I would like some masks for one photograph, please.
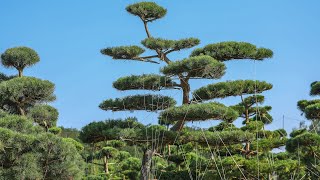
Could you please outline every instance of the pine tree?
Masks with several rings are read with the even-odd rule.
[[[20,46],[22,47],[16,47],[7,49],[1,56],[2,63],[4,66],[9,68],[12,67],[18,70],[18,76],[21,77],[23,76],[23,71],[25,67],[28,67],[33,65],[40,61],[40,59],[37,53],[32,49],[28,47]]]
[[[83,174],[83,167],[84,163],[80,154],[83,149],[82,144],[70,138],[63,138],[56,135],[62,130],[59,128],[55,127],[58,116],[58,112],[55,108],[43,103],[51,102],[55,100],[54,89],[54,84],[49,81],[31,77],[22,76],[24,68],[33,65],[39,61],[39,57],[35,51],[30,48],[24,47],[17,47],[6,50],[1,56],[2,64],[6,67],[15,67],[18,71],[19,76],[7,76],[3,74],[0,75],[0,142],[0,160],[3,166],[0,167],[0,179],[81,179]]]
[[[319,133],[320,111],[320,99],[316,99],[312,100],[300,100],[297,104],[298,108],[306,118],[311,121],[311,125],[309,131],[305,129],[301,129],[293,131],[290,135],[292,137],[287,141],[286,147],[287,151],[291,153],[305,164],[307,168],[306,170],[307,174],[310,178],[315,178],[313,179],[319,178],[320,170],[319,155],[320,157],[320,137]],[[312,82],[311,84],[310,96],[320,96],[320,81]],[[301,171],[305,170],[302,166]]]
[[[36,78],[32,77],[23,77],[22,75],[25,68],[33,65],[40,61],[38,54],[32,49],[27,47],[16,47],[7,49],[1,56],[1,61],[3,66],[8,68],[13,67],[18,70],[18,77],[2,75],[3,82],[0,85],[0,101],[1,109],[13,113],[22,115],[26,115],[27,111],[29,110],[37,104],[47,102],[51,102],[56,99],[53,93],[55,88],[54,84],[49,81]]]
[[[129,13],[140,18],[144,26],[147,38],[141,41],[142,45],[156,53],[152,55],[141,56],[146,50],[136,45],[112,47],[102,49],[100,53],[110,56],[116,60],[129,60],[153,63],[157,64],[166,63],[160,70],[163,75],[148,74],[134,75],[120,78],[112,85],[117,89],[122,91],[127,90],[151,90],[176,89],[181,89],[183,99],[182,106],[175,106],[175,100],[170,97],[158,95],[138,95],[121,98],[109,99],[100,104],[100,108],[104,110],[120,111],[131,110],[144,110],[151,111],[164,110],[159,117],[160,122],[164,124],[173,124],[170,130],[180,132],[183,128],[185,123],[191,121],[201,121],[214,119],[221,120],[231,123],[239,116],[237,111],[220,103],[213,102],[203,103],[199,103],[199,101],[211,99],[216,97],[209,86],[198,90],[193,93],[193,98],[190,98],[190,79],[220,79],[225,73],[225,68],[223,61],[247,59],[260,61],[272,57],[273,53],[270,49],[263,48],[259,48],[252,44],[244,42],[224,42],[208,45],[202,48],[195,49],[189,57],[182,60],[171,60],[168,55],[181,50],[192,48],[201,43],[200,40],[195,38],[188,38],[177,40],[170,40],[152,36],[147,25],[154,21],[163,18],[166,14],[167,10],[153,2],[140,2],[128,6],[126,9]],[[242,81],[229,82],[222,84],[228,87],[221,87],[221,92],[217,92],[221,97],[236,96],[259,93],[263,91],[271,89],[272,85],[264,82],[246,80]],[[151,159],[156,150],[146,150],[143,160],[142,175],[142,179],[147,179],[148,175],[146,163],[146,159]],[[178,77],[178,82],[174,82],[174,77]]]

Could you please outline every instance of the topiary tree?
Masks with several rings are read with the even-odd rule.
[[[10,115],[3,113],[0,118],[0,136],[2,147],[0,150],[0,161],[2,165],[0,167],[0,175],[1,179],[82,179],[84,163],[80,155],[80,150],[77,150],[75,144],[68,139],[62,138],[50,133],[46,133],[41,127],[34,124],[32,119],[28,119],[26,116]]]
[[[38,103],[49,102],[55,100],[55,95],[53,94],[54,90],[54,84],[49,81],[45,80],[38,79],[33,77],[23,77],[19,78],[14,78],[10,80],[0,83],[0,103],[3,107],[2,108],[10,112],[16,113],[21,115],[25,115],[28,108],[32,107]]]
[[[12,67],[18,70],[18,76],[21,77],[22,77],[24,68],[27,67],[31,66],[35,64],[40,61],[40,59],[37,53],[32,49],[28,47],[24,47],[23,46],[19,47],[16,47],[7,49],[1,56],[1,60],[2,64],[6,67]]]
[[[264,96],[258,94],[271,89],[273,85],[264,81],[242,80],[236,80],[234,81],[220,82],[215,84],[211,84],[196,90],[192,93],[196,101],[205,101],[213,99],[221,98],[225,98],[231,96],[237,96],[241,97],[241,102],[238,104],[231,107],[238,112],[240,118],[244,119],[245,128],[243,126],[242,130],[260,134],[260,138],[264,136],[267,132],[262,130],[263,128],[263,124],[269,124],[272,122],[272,118],[268,112],[272,109],[270,106],[259,107],[258,105],[264,103]],[[245,148],[241,150],[246,156],[258,153],[250,150],[250,142],[246,142]],[[275,140],[273,139],[269,141],[278,142],[279,139]],[[283,146],[285,141],[285,139],[281,140]],[[284,134],[276,137],[283,137],[286,135]]]
[[[110,174],[109,173],[109,165],[108,160],[111,158],[115,158],[118,154],[119,153],[117,149],[112,147],[103,147],[100,152],[103,155],[104,167],[106,175]]]
[[[191,88],[190,79],[220,79],[225,73],[226,68],[223,61],[245,59],[256,60],[260,61],[273,56],[273,52],[265,48],[259,48],[252,44],[244,42],[224,42],[213,44],[194,50],[189,57],[182,60],[172,60],[168,56],[174,52],[187,49],[192,48],[199,44],[200,40],[196,38],[188,38],[177,40],[170,40],[152,36],[148,27],[149,23],[159,19],[166,15],[167,10],[153,2],[140,2],[127,6],[126,10],[131,14],[140,18],[143,23],[147,37],[140,42],[144,47],[154,52],[154,54],[148,55],[141,55],[146,51],[141,47],[134,45],[127,46],[109,47],[101,50],[102,54],[110,56],[116,60],[128,60],[153,63],[156,64],[166,63],[160,70],[163,75],[150,74],[134,75],[120,78],[113,83],[114,88],[122,91],[129,90],[147,90],[182,89],[182,106],[175,107],[175,100],[170,97],[158,95],[136,95],[113,100],[109,99],[101,103],[99,107],[104,110],[118,111],[135,110],[144,110],[151,111],[164,110],[159,117],[160,123],[167,124],[172,124],[171,130],[179,132],[183,129],[185,123],[191,121],[202,121],[214,119],[221,120],[231,123],[239,116],[237,111],[222,104],[213,102],[207,103],[199,103],[205,98],[204,94],[208,95],[208,100],[217,96],[211,96],[211,89],[201,94],[203,88],[193,93],[193,99],[190,95]],[[272,85],[265,82],[251,81],[241,81],[229,82],[224,85],[231,88],[227,90],[222,86],[221,96],[225,97],[259,93],[263,91],[271,89]],[[148,165],[156,149],[145,149],[145,153],[142,162],[142,179],[148,179]],[[177,82],[172,78],[178,78]]]
[[[320,124],[319,126],[320,120],[320,99],[316,99],[312,100],[302,100],[298,101],[298,105],[297,103],[298,108],[307,119],[311,121],[311,125],[310,127],[314,132],[318,132],[319,135],[320,133]],[[316,96],[320,95],[320,82],[318,81],[314,81],[316,82],[311,83],[311,87],[310,94],[312,96]]]
[[[320,136],[319,134],[320,130],[319,126],[320,118],[320,99],[315,99],[313,100],[300,100],[297,104],[298,108],[306,118],[311,121],[311,124],[309,132],[305,129],[295,130],[290,134],[291,138],[288,141],[286,145],[286,150],[290,153],[295,155],[300,161],[300,157],[304,163],[309,171],[308,176],[315,179],[319,177],[318,174],[320,174],[320,164],[318,158],[320,155]],[[320,81],[312,82],[311,84],[310,96],[315,96],[320,95]]]

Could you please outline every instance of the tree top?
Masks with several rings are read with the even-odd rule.
[[[29,66],[31,66],[35,64],[40,61],[40,59],[36,51],[28,47],[20,46],[22,47],[16,47],[7,49],[1,56],[2,64],[6,67],[14,67],[21,70],[26,67]]]
[[[127,12],[128,12],[133,15],[138,16],[140,17],[142,21],[146,22],[150,22],[163,17],[166,15],[167,11],[166,9],[160,6],[153,2],[140,2],[127,6],[126,8]]]
[[[245,59],[262,60],[266,58],[270,58],[273,56],[273,52],[269,49],[265,48],[258,48],[254,45],[246,42],[240,42],[230,41],[228,42],[223,42],[212,44],[206,45],[205,47],[196,49],[191,53],[191,56],[206,55],[208,55],[220,61],[224,61],[240,59]]]

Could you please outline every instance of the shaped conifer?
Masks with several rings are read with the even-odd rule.
[[[150,55],[144,55],[145,49],[139,46],[133,45],[112,47],[108,47],[101,50],[101,53],[110,57],[115,60],[127,60],[160,64],[165,63],[164,67],[160,68],[161,75],[150,74],[134,75],[120,78],[113,83],[114,88],[122,91],[129,90],[149,90],[156,91],[166,89],[180,89],[182,92],[182,106],[176,106],[175,100],[170,97],[158,95],[136,95],[128,97],[104,100],[99,107],[104,110],[120,111],[131,110],[142,110],[153,111],[164,110],[160,113],[159,120],[161,124],[172,124],[171,130],[181,132],[186,122],[191,121],[220,120],[231,123],[239,117],[242,112],[235,108],[228,107],[220,103],[213,102],[207,103],[202,103],[202,101],[218,98],[233,96],[251,95],[271,89],[272,85],[262,81],[242,80],[219,83],[207,86],[195,91],[191,97],[190,79],[220,79],[225,73],[226,68],[223,62],[231,60],[257,60],[261,61],[265,59],[273,57],[273,52],[269,49],[261,47],[245,42],[222,42],[208,45],[202,48],[195,49],[188,58],[180,60],[173,60],[167,56],[177,51],[179,51],[192,48],[200,44],[200,40],[196,38],[191,37],[178,40],[166,39],[159,37],[153,37],[149,29],[149,23],[164,17],[166,14],[167,10],[153,2],[140,2],[128,6],[126,9],[129,13],[140,18],[144,26],[147,38],[141,41],[141,45],[155,53]],[[146,148],[141,172],[143,180],[148,178],[148,167],[146,167],[147,161],[153,153]],[[264,113],[268,113],[270,109],[266,108]]]

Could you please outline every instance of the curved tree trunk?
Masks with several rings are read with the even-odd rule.
[[[190,90],[189,79],[185,78],[180,78],[179,76],[181,85],[183,92],[183,104],[182,102],[183,106],[185,104],[189,104],[190,100],[189,95],[190,94]],[[184,126],[185,122],[185,119],[181,119],[183,120],[179,120],[171,129],[173,131],[181,131]]]

